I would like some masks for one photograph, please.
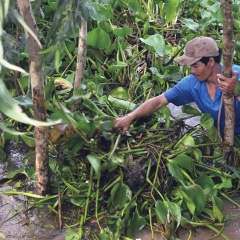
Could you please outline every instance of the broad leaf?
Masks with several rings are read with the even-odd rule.
[[[169,161],[178,165],[178,166],[186,169],[190,172],[192,172],[194,168],[194,164],[193,159],[188,156],[184,154],[181,154],[179,155],[175,158],[172,160]]]
[[[189,105],[183,105],[182,108],[182,112],[188,114],[195,115],[193,116],[198,116],[202,115],[201,112]]]
[[[165,41],[162,35],[158,34],[156,34],[151,36],[146,39],[140,38],[141,41],[150,46],[153,47],[158,54],[160,56],[164,56],[165,50]]]
[[[89,32],[88,33],[87,44],[92,46],[96,48],[104,49],[110,46],[111,42],[109,35],[104,31],[100,28],[96,28]]]
[[[124,206],[128,203],[129,203],[132,198],[132,193],[128,186],[122,183],[118,183],[112,188],[111,192],[110,201],[111,208],[111,212],[115,212],[114,211],[123,209]]]
[[[181,170],[179,166],[175,163],[169,162],[167,165],[168,170],[171,175],[178,181],[183,185],[185,185],[186,184],[185,179]]]
[[[213,127],[214,125],[214,121],[212,117],[209,113],[206,113],[201,117],[200,122],[202,126],[203,127],[207,129],[209,129]]]

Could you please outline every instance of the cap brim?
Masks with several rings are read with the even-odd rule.
[[[185,66],[189,66],[200,60],[202,57],[199,58],[191,57],[184,55],[178,58],[174,59],[174,62],[178,63],[180,65]]]

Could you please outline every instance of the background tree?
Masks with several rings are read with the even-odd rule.
[[[223,36],[222,40],[223,44],[223,75],[227,77],[231,77],[232,75],[232,66],[234,46],[233,39],[233,28],[234,24],[233,22],[232,5],[232,1],[230,0],[222,0],[221,3],[222,3],[223,17]],[[234,142],[235,117],[235,107],[234,94],[223,92],[223,100],[225,112],[225,123],[223,149],[223,154],[226,155],[232,149]]]
[[[32,35],[25,28],[25,33],[28,51],[30,70],[31,83],[33,103],[34,119],[41,121],[47,121],[47,116],[46,103],[44,87],[44,78],[42,70],[42,57],[40,53],[42,49],[40,45]],[[48,131],[47,127],[37,127],[36,125],[34,137],[35,138],[36,170],[36,188],[37,194],[42,195],[46,195],[49,191],[49,180],[48,141]],[[31,4],[29,0],[18,0],[18,4],[22,17],[28,26],[36,36],[39,36],[36,22],[34,18],[34,13]]]

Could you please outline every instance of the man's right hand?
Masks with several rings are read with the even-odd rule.
[[[114,126],[115,128],[120,130],[120,133],[125,134],[127,130],[128,131],[129,130],[131,122],[134,120],[132,116],[129,114],[126,115],[115,119],[115,124]]]

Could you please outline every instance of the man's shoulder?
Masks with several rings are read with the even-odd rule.
[[[232,66],[233,71],[234,70],[240,72],[240,65],[234,64]]]

